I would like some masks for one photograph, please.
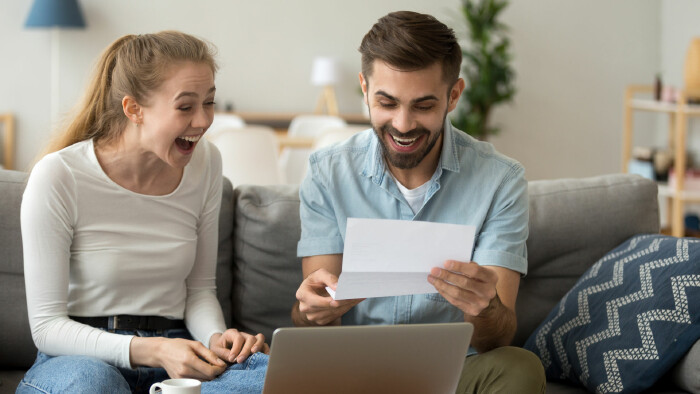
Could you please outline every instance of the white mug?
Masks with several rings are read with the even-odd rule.
[[[150,387],[149,394],[155,394],[159,388],[162,394],[200,394],[201,382],[194,379],[170,379],[155,383]]]

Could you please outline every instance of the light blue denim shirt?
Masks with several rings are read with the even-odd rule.
[[[471,225],[477,226],[473,260],[479,264],[505,267],[523,274],[527,273],[526,242],[528,234],[528,211],[527,186],[522,165],[496,151],[491,144],[479,141],[454,128],[446,121],[439,165],[432,177],[424,205],[415,215],[399,190],[384,161],[380,144],[372,128],[360,133],[346,141],[318,151],[311,155],[308,173],[300,188],[301,237],[297,252],[299,257],[330,254],[343,253],[346,224],[348,217],[412,220]],[[406,296],[373,298],[363,301],[343,316],[342,325],[429,323],[464,321],[463,313],[437,293]]]

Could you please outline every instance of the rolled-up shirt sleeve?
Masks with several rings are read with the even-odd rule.
[[[473,260],[481,265],[493,265],[505,267],[525,275],[527,271],[527,257],[526,242],[528,235],[529,208],[527,190],[527,182],[524,175],[524,168],[519,164],[512,167],[502,181],[493,197],[488,215],[477,238],[473,256]]]
[[[301,237],[297,249],[297,256],[302,257],[329,254],[338,254],[343,252],[344,241],[338,227],[338,222],[326,183],[318,170],[318,165],[312,156],[309,166],[309,172],[300,186],[300,203]]]

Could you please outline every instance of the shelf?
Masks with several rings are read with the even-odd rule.
[[[675,103],[662,102],[649,99],[632,99],[630,106],[633,109],[650,111],[655,112],[662,112],[672,114],[674,114],[680,111],[688,115],[695,115],[700,116],[700,105],[696,104],[688,104],[680,107]]]
[[[668,115],[668,135],[669,147],[675,151],[674,158],[674,170],[680,180],[685,179],[688,124],[688,118],[700,116],[700,104],[687,104],[687,91],[679,91],[678,102],[672,103],[648,99],[638,98],[634,95],[641,94],[647,95],[654,92],[654,87],[647,85],[629,85],[626,90],[624,103],[625,111],[623,138],[623,172],[629,172],[628,164],[631,158],[633,142],[633,111],[646,111],[660,113]],[[700,191],[681,188],[687,185],[677,185],[672,188],[665,184],[659,184],[659,196],[667,198],[669,202],[670,221],[673,235],[679,237],[684,235],[684,203],[689,202],[700,202]]]
[[[666,183],[658,183],[658,192],[659,196],[669,198],[678,198],[686,202],[700,202],[700,191],[692,190],[687,190],[677,191],[672,188]]]

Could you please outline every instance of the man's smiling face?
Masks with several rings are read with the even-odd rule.
[[[454,108],[461,90],[455,94],[444,80],[441,64],[437,62],[426,68],[413,71],[397,70],[384,62],[377,60],[373,66],[372,74],[366,80],[361,74],[360,78],[370,113],[370,121],[380,141],[387,164],[391,167],[404,170],[415,168],[426,159],[437,162],[441,145],[446,114]]]

